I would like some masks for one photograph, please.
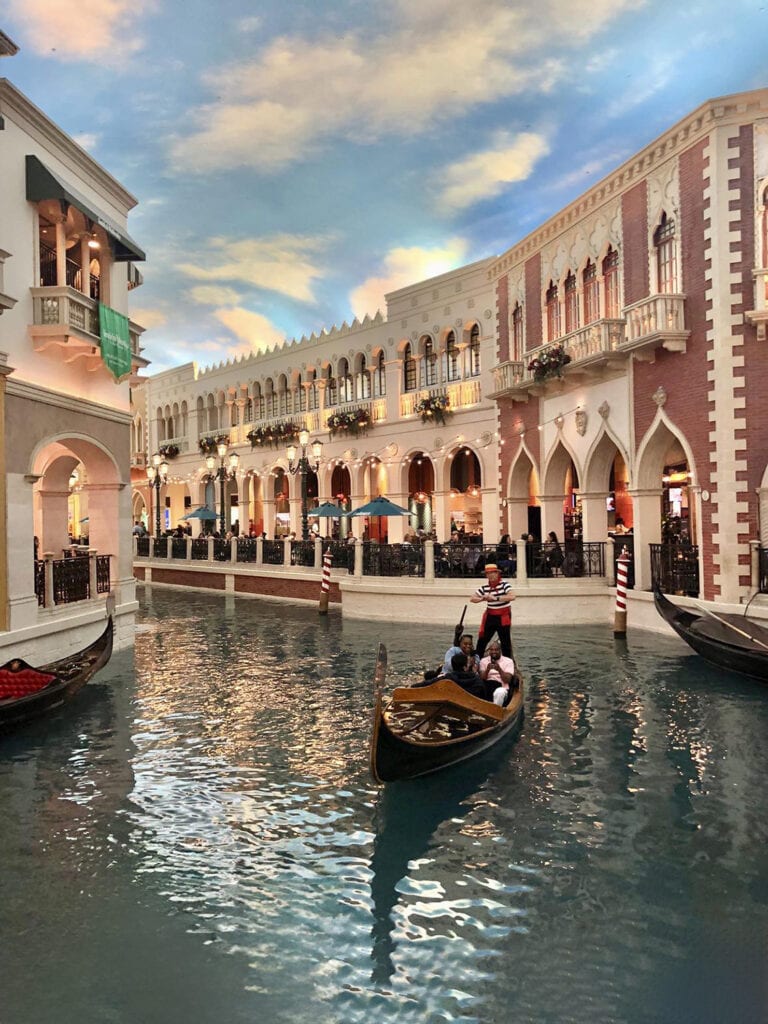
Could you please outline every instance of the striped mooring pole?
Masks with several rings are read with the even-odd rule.
[[[614,625],[614,637],[625,637],[627,620],[626,603],[628,570],[630,556],[625,545],[617,561],[616,579],[616,601]]]
[[[330,550],[327,550],[324,555],[323,560],[321,591],[318,610],[320,615],[325,615],[328,613],[332,557]]]

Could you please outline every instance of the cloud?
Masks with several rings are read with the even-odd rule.
[[[217,319],[246,345],[230,349],[230,355],[245,353],[257,353],[284,341],[284,335],[263,315],[238,307],[239,308],[217,309],[214,313]]]
[[[130,311],[130,319],[147,330],[156,329],[169,321],[167,315],[162,310],[147,308],[134,308],[132,307]]]
[[[400,288],[447,272],[461,265],[466,261],[467,243],[461,238],[450,239],[443,248],[400,247],[392,250],[385,257],[381,275],[370,277],[350,293],[350,305],[354,315],[361,319],[367,314],[373,315],[378,310],[386,310],[385,295]]]
[[[469,206],[481,200],[492,198],[502,192],[507,184],[528,179],[538,159],[549,152],[549,146],[542,135],[526,131],[513,138],[507,133],[498,134],[494,148],[472,154],[467,158],[448,167],[438,176],[443,188],[438,198],[438,205],[447,211],[455,211]]]
[[[23,36],[24,47],[40,54],[63,60],[80,60],[116,63],[142,48],[144,42],[133,32],[140,16],[149,8],[151,0],[9,0],[8,13],[14,22],[20,25]]]
[[[368,142],[387,134],[417,135],[439,121],[458,116],[473,107],[526,91],[549,92],[569,69],[559,51],[569,54],[627,8],[637,7],[637,0],[573,0],[541,0],[536,5],[515,7],[506,0],[477,0],[471,7],[448,0],[429,0],[425,3],[398,0],[391,30],[378,36],[354,32],[310,40],[296,36],[274,39],[256,58],[207,75],[205,81],[217,100],[196,110],[192,118],[200,126],[189,135],[173,140],[170,157],[187,172],[244,166],[273,171],[291,161],[304,158],[333,136]]]
[[[233,289],[225,286],[205,285],[200,285],[190,289],[188,293],[191,300],[197,304],[216,306],[227,305],[234,306],[238,304],[241,298],[240,293]]]
[[[98,134],[91,132],[90,133],[84,132],[72,136],[75,142],[86,151],[91,152],[97,147],[100,138]]]
[[[181,263],[178,269],[193,280],[239,282],[255,287],[277,292],[299,301],[314,302],[313,283],[324,274],[313,258],[327,246],[327,239],[315,237],[282,234],[260,239],[233,240],[226,238],[212,238],[203,246],[209,257],[207,264]]]

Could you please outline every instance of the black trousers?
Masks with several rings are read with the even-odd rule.
[[[511,636],[511,628],[509,624],[503,626],[502,621],[503,616],[486,612],[483,627],[479,634],[476,650],[478,657],[482,658],[488,644],[496,633],[499,637],[502,654],[507,657],[513,658]]]

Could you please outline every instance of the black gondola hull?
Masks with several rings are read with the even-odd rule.
[[[19,659],[15,659],[3,666],[0,670],[19,671],[30,670],[54,677],[47,685],[33,693],[13,699],[0,699],[0,730],[6,730],[30,720],[49,713],[72,699],[77,693],[110,659],[113,646],[113,623],[111,615],[103,632],[93,643],[81,651],[67,658],[63,658],[35,670]]]
[[[653,593],[657,610],[674,631],[697,653],[713,665],[768,683],[768,647],[763,647],[761,641],[755,641],[741,635],[741,628],[729,622],[734,616],[723,616],[713,620],[712,632],[720,622],[719,632],[726,635],[730,627],[735,642],[731,643],[708,633],[708,623],[706,615],[699,615],[680,608],[657,590]],[[744,624],[748,629],[760,629],[745,619]]]

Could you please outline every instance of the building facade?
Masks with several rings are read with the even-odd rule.
[[[621,520],[632,532],[637,587],[648,590],[666,554],[694,565],[697,593],[710,600],[737,602],[754,589],[756,551],[766,518],[768,426],[762,381],[768,367],[766,290],[768,255],[768,89],[708,101],[496,260],[490,273],[496,289],[498,362],[493,371],[500,415],[502,496],[511,532],[528,529],[532,510],[544,536],[551,530],[598,542]]]
[[[445,537],[456,526],[467,533],[499,535],[497,407],[490,399],[495,358],[494,293],[488,277],[488,260],[390,294],[386,313],[281,345],[271,351],[204,369],[190,363],[150,377],[135,397],[134,438],[146,437],[146,451],[134,450],[137,477],[143,461],[166,459],[169,478],[159,489],[160,532],[176,527],[191,512],[205,505],[221,514],[221,481],[212,480],[204,452],[219,439],[240,458],[236,476],[225,483],[224,525],[274,537],[301,532],[300,478],[291,474],[287,448],[302,427],[323,444],[319,467],[308,474],[308,505],[334,501],[344,513],[381,494],[413,512],[410,518],[382,520],[341,519],[341,532],[399,541],[409,525]],[[134,482],[134,519],[143,517],[152,532],[157,531],[158,489],[146,480]],[[324,535],[328,521],[316,523]]]
[[[169,482],[156,494],[166,530],[200,505],[221,507],[221,496],[199,449],[219,441],[241,455],[238,471],[225,485],[223,522],[275,536],[299,529],[299,492],[284,449],[300,425],[326,442],[318,471],[310,480],[309,505],[328,500],[353,509],[381,492],[412,511],[411,525],[431,530],[444,542],[456,526],[493,544],[503,535],[564,542],[573,576],[589,550],[627,550],[638,592],[654,584],[721,603],[743,602],[767,576],[760,530],[768,515],[768,421],[761,387],[768,355],[768,89],[704,103],[504,254],[388,295],[386,315],[332,329],[247,359],[204,370],[190,364],[150,378],[144,387],[145,424],[134,421],[138,460],[168,453]],[[389,520],[386,538],[369,522],[370,537],[399,541],[409,520]],[[151,491],[139,482],[134,490],[134,513],[146,515]],[[360,534],[366,524],[355,518],[341,525]]]
[[[93,637],[93,624],[103,616],[106,592],[116,593],[117,646],[132,642],[135,601],[130,532],[130,381],[147,362],[140,353],[141,328],[127,319],[128,290],[141,280],[134,265],[144,254],[126,232],[127,216],[137,202],[121,185],[4,78],[0,82],[0,304],[0,422],[3,432],[0,454],[3,460],[0,541],[0,647],[35,662],[76,649]],[[13,55],[16,47],[3,35],[3,53]]]

